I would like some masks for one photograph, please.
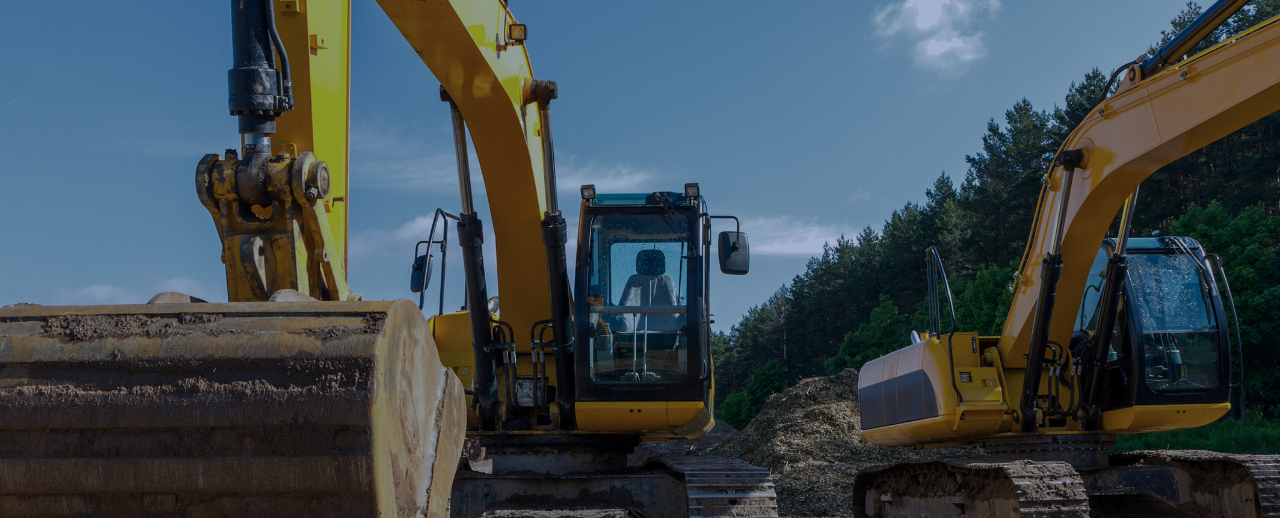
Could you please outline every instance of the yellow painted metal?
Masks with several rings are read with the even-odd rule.
[[[443,365],[451,369],[457,374],[463,385],[469,389],[472,385],[472,379],[475,360],[472,342],[469,315],[469,311],[460,311],[436,316],[429,318],[433,338],[438,348]]]
[[[989,436],[999,431],[1010,407],[1006,400],[1008,393],[1000,382],[1001,373],[998,366],[984,363],[976,333],[957,333],[935,336],[872,361],[862,367],[859,378],[859,388],[883,382],[921,370],[932,385],[933,399],[937,405],[937,416],[863,431],[863,437],[873,444],[891,446],[957,442]],[[955,395],[959,389],[963,402]],[[894,404],[885,400],[884,405]]]
[[[545,210],[542,179],[541,125],[536,105],[530,107],[528,92],[534,76],[524,46],[506,39],[506,27],[517,22],[501,0],[378,0],[381,7],[456,102],[468,126],[484,178],[494,231],[499,292],[502,302],[502,318],[517,330],[515,338],[519,351],[528,353],[527,328],[550,316],[548,278],[540,225]]]
[[[939,445],[963,444],[1019,431],[1011,413],[1021,393],[1023,369],[1005,369],[997,348],[979,346],[976,354],[970,344],[989,343],[990,338],[982,339],[971,333],[955,333],[951,354],[955,365],[956,385],[952,387],[946,343],[950,336],[933,337],[867,363],[860,372],[859,387],[865,387],[922,369],[932,384],[939,416],[865,430],[862,434],[870,443],[882,446]],[[1142,405],[1103,412],[1103,430],[1114,433],[1136,433],[1202,426],[1222,417],[1231,408],[1228,403],[1203,404]],[[1065,425],[1041,427],[1043,433],[1078,433],[1083,429],[1076,420],[1067,420]],[[1067,393],[1072,389],[1060,380],[1043,376],[1039,393],[1047,393],[1049,383],[1061,383],[1060,392]],[[955,397],[955,388],[960,390],[963,402]],[[1070,362],[1063,370],[1070,371]]]
[[[1102,427],[1104,431],[1123,433],[1146,432],[1199,427],[1213,422],[1225,415],[1230,409],[1230,403],[1205,404],[1159,405],[1136,405],[1132,407],[1103,412]]]
[[[350,0],[270,0],[276,12],[276,25],[289,56],[295,107],[277,119],[273,150],[288,157],[269,163],[271,210],[258,210],[241,200],[235,187],[238,159],[208,155],[197,170],[197,187],[201,200],[215,220],[223,246],[222,260],[226,267],[229,301],[264,301],[279,289],[292,289],[317,299],[342,301],[352,297],[347,285],[349,110]],[[304,196],[307,167],[318,160],[327,164],[329,195],[315,200]]]
[[[704,403],[688,401],[594,401],[590,402],[578,401],[575,405],[579,429],[586,431],[626,431],[647,432],[644,436],[654,438],[661,437],[694,439],[706,433],[714,423]]]
[[[701,402],[691,401],[669,401],[667,404],[667,414],[668,420],[666,425],[670,428],[677,428],[685,426],[692,422],[707,410],[705,405]]]
[[[222,258],[225,267],[229,300],[234,302],[267,301],[281,290],[294,290],[312,299],[342,301],[360,298],[351,294],[345,280],[345,274],[337,264],[333,235],[323,209],[324,199],[307,197],[308,186],[323,168],[312,153],[303,151],[297,158],[278,158],[264,164],[266,175],[265,181],[271,204],[265,207],[253,205],[241,199],[237,190],[239,160],[234,158],[222,159],[217,155],[206,155],[197,166],[196,183],[199,198],[214,220],[223,247]]]
[[[990,436],[999,424],[1003,411],[994,411],[987,410],[966,412],[962,421],[957,414],[950,414],[862,431],[862,437],[872,444],[883,446],[907,446],[961,443],[965,440]]]
[[[1067,139],[1062,149],[1083,149],[1085,157],[1080,169],[1075,171],[1061,239],[1063,267],[1048,339],[1068,344],[1088,272],[1107,229],[1131,192],[1155,170],[1280,108],[1280,16],[1267,21],[1196,56],[1172,66],[1133,87],[1111,97],[1094,109]],[[1038,224],[1034,229],[1019,273],[1020,279],[999,345],[1008,368],[1024,368],[1041,273],[1041,260],[1050,249],[1065,170],[1056,166],[1040,198]]]
[[[350,0],[272,0],[276,11],[276,25],[290,58],[295,108],[277,119],[277,132],[273,139],[273,152],[286,152],[294,158],[301,152],[310,151],[328,164],[330,177],[330,195],[322,204],[334,239],[331,245],[336,259],[334,263],[345,283],[347,264],[349,181],[349,149],[350,21]]]

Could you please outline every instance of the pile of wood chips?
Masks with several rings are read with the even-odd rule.
[[[974,455],[976,450],[968,448],[923,449],[880,447],[869,444],[861,437],[860,416],[857,400],[857,370],[848,369],[836,376],[805,379],[780,393],[770,396],[759,414],[745,428],[706,451],[707,455],[731,456],[771,470],[778,496],[780,514],[792,516],[832,516],[852,514],[851,493],[854,476],[860,468],[908,459]]]

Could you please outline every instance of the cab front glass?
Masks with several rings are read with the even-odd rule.
[[[1132,250],[1127,256],[1128,268],[1125,293],[1120,302],[1107,360],[1108,369],[1129,362],[1129,355],[1134,352],[1140,361],[1136,366],[1147,390],[1156,393],[1201,392],[1216,388],[1220,385],[1221,332],[1212,278],[1198,257],[1181,249],[1163,248]],[[1096,333],[1100,293],[1105,292],[1105,269],[1110,251],[1104,245],[1093,263],[1075,327],[1077,335],[1087,331],[1086,336]],[[1132,327],[1132,333],[1124,331],[1124,327]]]
[[[596,214],[589,225],[587,316],[588,371],[591,380],[600,385],[660,386],[683,382],[688,374],[689,352],[688,304],[689,295],[686,291],[690,245],[688,216],[676,212],[644,213],[619,211]]]
[[[1128,280],[1137,320],[1141,330],[1145,383],[1151,391],[1161,392],[1212,389],[1219,385],[1219,330],[1214,308],[1210,282],[1206,277],[1202,264],[1193,256],[1184,253],[1130,254]]]

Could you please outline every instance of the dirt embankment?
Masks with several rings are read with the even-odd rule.
[[[924,449],[879,447],[867,443],[861,436],[861,423],[857,397],[857,370],[848,369],[838,375],[806,379],[766,400],[760,413],[741,431],[706,451],[708,455],[732,456],[772,471],[781,514],[795,516],[831,516],[852,514],[851,495],[853,477],[860,468],[910,459],[974,454],[975,450],[966,448]]]

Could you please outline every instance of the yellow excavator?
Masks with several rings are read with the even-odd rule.
[[[163,292],[144,305],[45,307],[26,304],[0,308],[0,516],[474,516],[507,509],[610,508],[653,517],[777,516],[769,471],[731,459],[674,456],[628,467],[627,456],[641,441],[694,439],[712,428],[713,366],[710,352],[709,273],[713,245],[724,273],[745,274],[749,267],[748,237],[738,229],[712,236],[711,216],[695,182],[678,191],[610,195],[582,185],[574,292],[566,265],[567,228],[558,204],[550,121],[556,83],[534,79],[525,47],[527,32],[501,0],[379,0],[379,5],[437,78],[452,115],[462,201],[459,213],[436,212],[441,231],[418,243],[410,282],[420,301],[366,302],[346,284],[350,32],[350,0],[232,0],[233,67],[228,71],[229,113],[238,119],[241,146],[199,160],[194,185],[221,238],[229,303],[210,303],[179,293]],[[466,278],[466,308],[425,318],[421,308],[438,252],[442,286],[448,222],[453,220]],[[468,128],[482,170],[492,219],[502,306],[486,287],[483,225],[474,207],[466,141]],[[465,436],[478,440],[494,461],[484,473],[459,462]]]
[[[854,514],[865,517],[963,516],[991,517],[1280,517],[1280,456],[1225,454],[1205,451],[1109,452],[1119,435],[1203,426],[1227,414],[1237,385],[1232,373],[1243,369],[1238,337],[1230,334],[1234,311],[1224,271],[1194,239],[1179,237],[1128,238],[1139,183],[1159,168],[1280,108],[1280,16],[1266,21],[1187,59],[1180,58],[1247,3],[1243,0],[1221,0],[1163,47],[1115,71],[1112,81],[1125,74],[1115,94],[1101,101],[1065,141],[1045,179],[1027,248],[1013,287],[1015,297],[1000,337],[957,332],[943,265],[936,249],[928,249],[931,329],[916,336],[915,344],[865,364],[860,370],[859,393],[864,437],[873,444],[889,446],[981,445],[984,456],[900,463],[864,470],[854,479]],[[1117,238],[1103,239],[1118,212],[1121,216]],[[951,328],[943,326],[949,308]]]

